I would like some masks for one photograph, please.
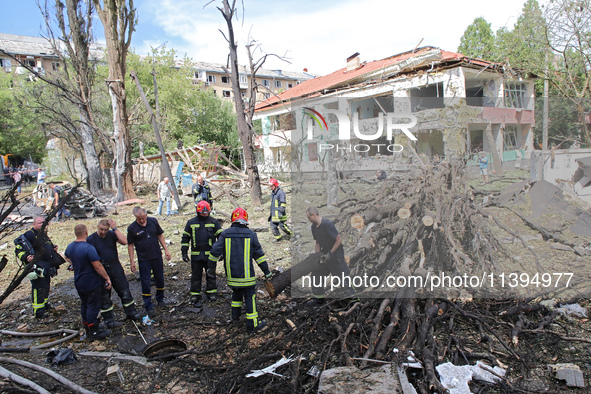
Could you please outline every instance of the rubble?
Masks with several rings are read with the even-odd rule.
[[[469,387],[468,383],[473,379],[494,383],[498,381],[505,375],[506,371],[499,367],[492,368],[479,361],[474,365],[469,365],[457,366],[449,362],[437,366],[436,369],[439,374],[442,385],[449,391],[449,394],[470,394],[472,393]]]
[[[379,367],[362,370],[355,367],[339,367],[326,370],[321,373],[318,389],[318,394],[334,394],[346,392],[353,393],[373,393],[377,394],[402,393],[396,370],[390,364],[386,364]]]
[[[552,373],[554,373],[557,379],[566,381],[567,386],[572,387],[585,387],[583,374],[579,366],[569,363],[565,363],[561,364],[548,365],[548,370]]]

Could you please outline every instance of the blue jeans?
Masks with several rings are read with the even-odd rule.
[[[166,203],[166,208],[167,212],[166,213],[167,216],[171,215],[171,209],[170,211],[171,205],[170,198],[167,198],[165,199]],[[159,204],[157,212],[159,216],[160,215],[162,214],[162,209],[164,201],[163,200],[159,200]]]

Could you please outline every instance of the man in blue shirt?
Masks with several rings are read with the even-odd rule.
[[[110,335],[111,331],[100,327],[98,318],[100,309],[102,288],[111,289],[111,282],[109,277],[101,263],[95,247],[86,242],[88,232],[85,225],[79,224],[74,229],[76,240],[67,246],[65,253],[66,259],[73,265],[75,285],[81,301],[81,311],[82,319],[87,331],[87,339],[90,340],[102,339]]]
[[[128,250],[130,261],[130,267],[132,272],[136,271],[134,252],[134,248],[137,253],[144,306],[149,315],[153,316],[155,313],[151,295],[151,273],[153,273],[156,284],[156,300],[160,306],[165,306],[164,295],[164,285],[163,262],[160,246],[164,249],[167,261],[171,261],[171,255],[167,248],[163,234],[163,230],[156,219],[148,216],[144,208],[136,207],[132,210],[136,220],[128,226],[127,234]]]

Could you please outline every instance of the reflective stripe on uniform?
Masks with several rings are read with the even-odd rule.
[[[260,263],[267,261],[267,259],[265,255],[262,256],[256,260],[257,265],[258,264],[262,264]]]
[[[136,303],[135,302],[135,301],[132,300],[132,301],[128,303],[124,303],[123,306],[125,308],[130,306]]]
[[[190,292],[190,295],[195,296],[199,296],[202,294],[199,292]]]
[[[105,313],[111,311],[113,311],[114,308],[113,305],[109,308],[105,309],[100,309],[101,314],[102,313]]]
[[[229,284],[232,279],[230,262],[231,250],[231,238],[226,238],[225,241],[225,254],[226,252],[225,259],[225,266]]]
[[[242,307],[242,301],[232,301],[231,304],[232,307],[238,307],[236,308]]]
[[[209,289],[211,290],[206,290],[206,293],[211,294],[217,293],[217,289]]]
[[[249,278],[251,277],[250,266],[251,255],[250,254],[250,238],[245,238],[244,241],[244,276],[245,278]]]

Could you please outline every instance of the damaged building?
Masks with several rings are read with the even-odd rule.
[[[323,161],[330,150],[339,158],[340,152],[352,154],[357,159],[390,158],[392,169],[454,157],[471,157],[481,151],[487,152],[493,169],[511,168],[527,166],[533,147],[534,109],[534,76],[524,74],[506,65],[475,59],[433,47],[424,47],[376,61],[362,62],[358,53],[347,59],[346,67],[324,76],[305,81],[294,87],[259,104],[254,117],[262,121],[263,133],[256,141],[264,155],[263,171],[270,172],[295,170],[289,166],[295,162],[312,172],[324,167]],[[343,124],[352,131],[349,142],[343,138]],[[371,160],[365,160],[367,169],[372,169]]]

